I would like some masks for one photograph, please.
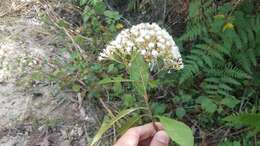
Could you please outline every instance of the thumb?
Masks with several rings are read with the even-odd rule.
[[[168,146],[169,142],[170,142],[170,138],[168,136],[165,131],[160,131],[156,133],[153,138],[150,144],[150,146]]]

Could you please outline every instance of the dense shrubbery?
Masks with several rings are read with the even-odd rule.
[[[233,111],[247,111],[252,109],[255,112],[260,109],[255,109],[259,103],[253,99],[258,99],[259,93],[259,71],[258,60],[260,53],[258,36],[260,31],[259,27],[260,19],[259,12],[256,12],[252,2],[245,2],[236,7],[232,7],[231,3],[226,3],[220,6],[214,7],[212,2],[208,1],[205,5],[196,4],[191,4],[191,9],[192,13],[188,22],[187,32],[179,39],[183,46],[192,46],[190,47],[184,47],[184,51],[185,57],[184,61],[186,65],[184,71],[179,73],[177,82],[183,93],[197,97],[196,102],[200,104],[203,109],[210,114],[214,114],[216,112],[219,114],[223,113],[223,115],[228,114]],[[199,5],[200,7],[198,12],[193,12],[193,6],[196,6]],[[250,103],[248,106],[241,107],[241,103],[246,101]]]
[[[167,72],[169,71],[152,72],[147,84],[147,92],[150,97],[151,109],[155,115],[166,115],[177,118],[184,121],[193,128],[197,143],[198,142],[219,143],[227,139],[221,146],[242,145],[246,146],[259,144],[256,133],[260,130],[259,125],[260,121],[259,114],[260,101],[259,97],[260,79],[259,59],[260,55],[260,17],[256,2],[250,1],[220,2],[216,2],[212,0],[190,1],[189,15],[187,19],[187,26],[186,31],[181,37],[177,38],[178,44],[181,48],[184,64],[184,70]],[[76,51],[70,54],[70,60],[57,70],[52,75],[57,82],[59,82],[62,88],[68,88],[80,93],[88,98],[96,99],[100,98],[122,104],[115,106],[120,110],[126,109],[130,107],[142,107],[144,103],[143,97],[137,92],[135,85],[128,81],[130,72],[125,69],[124,65],[113,62],[102,63],[97,60],[97,56],[109,41],[125,26],[123,21],[121,21],[122,16],[116,10],[111,10],[105,2],[101,0],[80,0],[79,4],[83,9],[83,27],[82,34],[87,37],[92,38],[92,43],[84,46],[80,37],[74,39],[85,48],[86,54]],[[148,121],[150,118],[142,118],[142,112],[138,112],[130,116],[127,116],[128,120],[124,127],[120,123],[126,121],[117,119],[119,127],[118,132],[119,136],[125,130],[131,126]],[[248,129],[242,129],[241,125],[249,126],[254,130],[248,134]],[[235,135],[236,131],[230,127],[234,126],[242,131]],[[221,129],[227,129],[230,131],[223,137],[224,131]],[[231,126],[226,125],[226,121],[231,121]],[[107,116],[113,119],[112,112]],[[217,131],[220,126],[221,131]],[[214,135],[215,132],[221,133]]]

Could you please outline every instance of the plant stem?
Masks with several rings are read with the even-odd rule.
[[[151,119],[153,126],[156,131],[159,131],[159,128],[156,126],[153,114],[151,108],[149,104],[149,100],[147,99],[149,99],[147,94],[145,91],[144,97],[145,103],[149,113],[148,113]]]
[[[156,126],[155,122],[151,108],[149,104],[149,98],[147,93],[146,86],[145,86],[143,77],[141,71],[140,73],[141,79],[143,84],[144,94],[144,100],[149,113],[148,113],[150,116],[153,126],[156,131],[159,131],[158,127]]]

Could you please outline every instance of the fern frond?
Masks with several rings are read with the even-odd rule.
[[[231,77],[239,79],[251,79],[252,77],[246,73],[244,72],[240,69],[236,67],[233,67],[229,65],[228,64],[225,68],[225,71],[224,69],[225,74],[226,74]]]
[[[234,125],[243,125],[248,126],[254,128],[256,129],[254,130],[260,131],[260,113],[237,113],[239,114],[234,114],[225,118],[224,119],[224,120],[233,124]]]
[[[240,86],[242,84],[240,82],[233,78],[228,76],[225,76],[221,77],[221,82],[228,83],[228,84]]]

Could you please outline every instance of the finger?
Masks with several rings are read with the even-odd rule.
[[[168,146],[169,142],[170,142],[170,138],[168,136],[165,131],[160,131],[156,133],[153,138],[150,144],[150,146]]]
[[[156,132],[155,128],[154,128],[152,123],[147,124],[142,126],[139,126],[134,128],[130,128],[117,142],[114,146],[137,146],[139,142],[140,141],[141,141],[148,138],[148,137],[152,137]],[[158,128],[159,129],[163,129],[162,125],[159,123],[155,123],[155,124]]]
[[[114,146],[136,146],[138,145],[140,136],[138,132],[137,127],[133,128],[132,128],[127,131],[116,143]]]
[[[151,142],[152,138],[151,136],[150,138],[140,141],[139,140],[138,146],[149,146]]]
[[[157,132],[155,128],[154,129],[154,124],[152,123],[148,123],[150,124],[146,124],[142,126],[136,127],[137,128],[138,128],[140,136],[140,140],[144,140],[150,137],[153,137],[156,132]],[[155,126],[158,128],[156,129],[163,130],[163,127],[161,123],[157,122],[156,121]]]

